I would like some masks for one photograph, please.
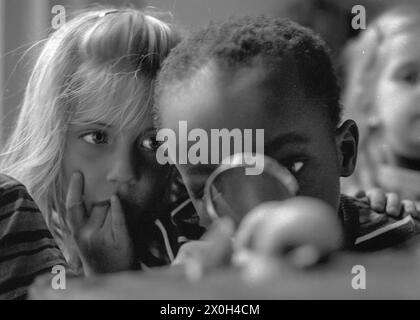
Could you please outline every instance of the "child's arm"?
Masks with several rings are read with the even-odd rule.
[[[124,216],[119,199],[115,195],[111,197],[110,205],[95,206],[88,215],[82,202],[83,176],[79,173],[74,173],[70,181],[66,204],[66,208],[68,213],[70,226],[72,234],[79,250],[84,269],[87,275],[98,273],[114,272],[128,270],[133,266],[134,254],[133,245],[128,233]]]

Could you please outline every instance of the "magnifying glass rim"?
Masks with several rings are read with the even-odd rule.
[[[247,167],[243,160],[248,158],[252,159],[261,158],[261,161],[255,161],[255,167],[261,169],[261,173],[268,166],[274,169],[270,171],[274,176],[284,183],[287,189],[294,195],[297,193],[299,187],[295,177],[285,168],[273,159],[263,154],[257,153],[236,153],[222,160],[222,164],[217,167],[210,175],[205,184],[204,191],[205,205],[207,213],[214,221],[220,218],[217,213],[210,198],[210,188],[216,178],[222,173],[230,169],[238,167]]]

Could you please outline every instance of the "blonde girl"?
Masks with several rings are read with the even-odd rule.
[[[59,242],[72,267],[83,267],[85,272],[104,272],[169,263],[176,253],[179,237],[169,214],[166,198],[172,169],[157,164],[155,157],[156,144],[151,112],[154,79],[163,60],[180,39],[172,26],[162,21],[154,14],[130,8],[99,8],[80,13],[51,35],[45,42],[29,80],[16,127],[5,148],[0,166],[3,172],[23,182],[41,209],[51,230]]]

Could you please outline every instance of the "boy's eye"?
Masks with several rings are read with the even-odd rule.
[[[298,162],[294,162],[286,166],[293,174],[297,174],[303,167],[304,166],[304,162],[302,161],[296,161]]]
[[[93,131],[95,132],[90,132],[83,135],[82,134],[82,139],[86,142],[92,144],[98,145],[100,144],[104,144],[108,143],[108,136],[105,132],[101,131]]]
[[[147,149],[147,150],[156,151],[158,148],[160,144],[156,139],[155,137],[150,137],[141,141],[141,147]]]

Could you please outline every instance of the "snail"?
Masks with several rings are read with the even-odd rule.
[[[239,227],[234,240],[234,249],[233,263],[244,268],[245,278],[258,279],[267,279],[279,273],[279,268],[286,265],[293,268],[306,268],[314,265],[341,247],[342,243],[342,228],[337,216],[332,207],[318,199],[307,197],[300,196],[280,201],[273,201],[265,202],[257,206],[244,218]]]

